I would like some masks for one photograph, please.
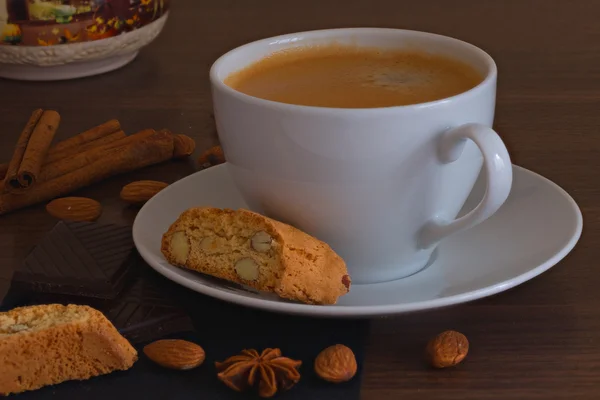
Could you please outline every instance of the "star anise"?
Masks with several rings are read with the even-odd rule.
[[[265,398],[271,397],[276,394],[278,390],[288,390],[300,380],[300,374],[298,370],[302,362],[282,356],[280,349],[267,348],[260,354],[255,349],[248,349],[244,350],[238,355],[230,357],[223,362],[217,362],[215,363],[219,379],[232,389],[238,391],[243,391],[258,384],[258,396]]]

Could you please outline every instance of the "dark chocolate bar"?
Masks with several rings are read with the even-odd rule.
[[[118,296],[132,272],[131,259],[135,254],[131,231],[131,227],[87,222],[61,221],[49,232],[27,257],[22,265],[14,274],[13,285],[26,290],[37,292],[72,295],[109,299],[113,299]]]
[[[126,338],[133,343],[137,343],[151,341],[173,333],[193,331],[193,326],[191,318],[169,298],[167,293],[161,290],[149,276],[151,271],[137,278],[130,287],[126,289],[120,297],[101,310],[105,315]]]

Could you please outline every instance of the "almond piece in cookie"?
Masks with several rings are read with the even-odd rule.
[[[247,210],[233,210],[208,207],[199,207],[185,210],[162,237],[162,253],[171,264],[237,283],[243,284],[258,290],[273,292],[281,297],[310,304],[333,304],[350,289],[351,282],[344,260],[325,243],[291,226]]]

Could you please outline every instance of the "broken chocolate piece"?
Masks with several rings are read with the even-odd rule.
[[[133,269],[131,260],[135,255],[131,231],[131,227],[97,223],[61,221],[49,232],[27,257],[22,265],[14,274],[13,285],[19,288],[36,292],[73,295],[106,299],[113,299],[117,297],[126,283]]]
[[[169,334],[190,331],[194,331],[192,321],[188,315],[173,302],[169,298],[165,292],[160,290],[148,276],[143,276],[136,279],[131,286],[124,291],[122,295],[105,309],[101,310],[105,315],[115,326],[123,336],[133,343],[145,342],[155,340]]]
[[[61,221],[49,232],[29,255],[19,270],[14,273],[9,299],[2,307],[51,303],[88,305],[101,311],[130,342],[135,343],[155,340],[173,333],[192,331],[194,327],[189,316],[171,300],[171,296],[167,293],[169,281],[150,269],[143,261],[134,248],[131,232],[131,227],[87,222]]]
[[[12,301],[0,307],[1,312],[18,306],[42,304],[66,304],[88,305],[102,312],[113,324],[121,334],[134,344],[156,340],[170,334],[188,332],[194,330],[191,318],[169,298],[169,296],[160,289],[150,275],[154,271],[147,271],[148,273],[136,278],[123,292],[117,299],[112,300],[46,293],[28,293],[18,292],[12,287],[10,291]]]

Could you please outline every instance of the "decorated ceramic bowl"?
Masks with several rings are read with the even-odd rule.
[[[171,0],[0,0],[0,77],[16,79],[37,80],[48,80],[67,79],[93,75],[113,70],[123,66],[133,60],[141,48],[155,39],[162,29],[168,17],[168,11]]]

